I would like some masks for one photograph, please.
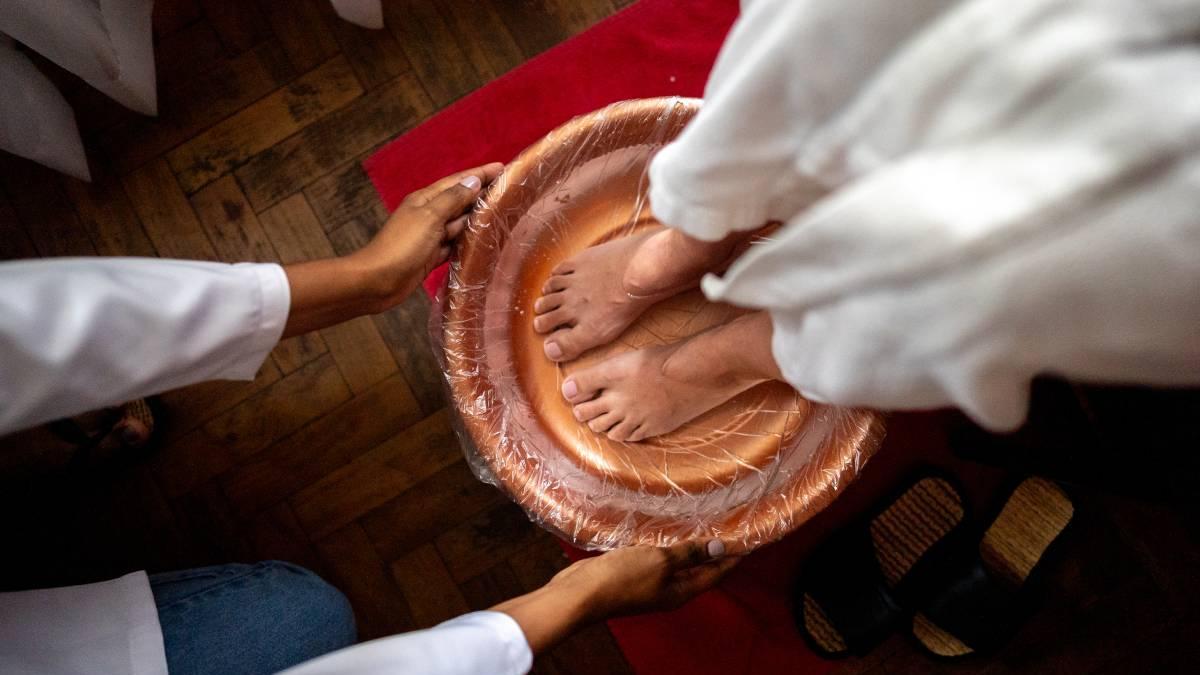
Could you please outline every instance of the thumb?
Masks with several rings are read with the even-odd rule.
[[[704,541],[691,541],[678,543],[665,549],[668,567],[672,571],[677,571],[693,567],[723,556],[726,548],[724,542],[718,539]]]
[[[482,180],[478,175],[470,174],[465,176],[456,184],[451,186],[435,196],[426,205],[428,209],[443,220],[449,220],[462,214],[476,199],[482,187]]]

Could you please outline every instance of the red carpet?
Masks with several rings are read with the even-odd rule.
[[[508,161],[528,145],[570,118],[618,100],[666,95],[700,96],[713,61],[737,10],[737,0],[644,0],[534,59],[465,98],[393,142],[367,160],[365,167],[389,210],[410,191],[463,168],[493,161]],[[793,627],[788,597],[792,578],[803,555],[833,527],[870,505],[877,495],[884,494],[919,456],[944,456],[936,442],[931,446],[929,417],[894,418],[889,439],[864,476],[835,506],[783,541],[752,554],[726,579],[722,586],[674,612],[610,621],[610,628],[635,671],[647,675],[670,675],[677,673],[725,675],[790,673],[821,674],[832,668],[809,651]],[[439,270],[427,281],[426,290],[438,289],[445,273]]]

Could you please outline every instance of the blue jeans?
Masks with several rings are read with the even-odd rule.
[[[170,675],[252,675],[273,673],[356,642],[354,618],[349,603],[339,591],[308,570],[285,562],[270,561],[253,564],[233,564],[150,575],[150,580],[162,630],[168,667]]]

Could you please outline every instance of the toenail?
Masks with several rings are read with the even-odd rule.
[[[578,387],[574,380],[569,379],[562,385],[562,393],[565,398],[570,399],[574,399],[578,394]],[[547,347],[547,351],[549,352],[549,347]],[[560,352],[557,356],[561,356]]]
[[[563,357],[563,353],[562,349],[556,342],[547,342],[544,347],[545,355],[552,360],[557,360]],[[564,393],[565,389],[566,385],[564,385]]]

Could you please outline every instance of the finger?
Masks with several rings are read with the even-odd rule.
[[[438,180],[426,187],[415,191],[409,195],[409,199],[413,200],[418,206],[422,205],[442,193],[460,183],[469,176],[474,176],[480,179],[482,185],[487,185],[497,177],[505,166],[499,163],[490,163],[454,173]]]
[[[440,221],[448,221],[461,215],[474,203],[482,188],[482,183],[480,177],[476,175],[467,175],[462,180],[429,199],[423,208]]]
[[[673,581],[680,600],[684,601],[712,588],[741,561],[741,557],[730,557],[689,569],[686,574],[680,575]]]
[[[463,215],[447,224],[446,229],[446,234],[445,239],[447,242],[455,240],[462,232],[466,227],[469,216],[467,215]]]
[[[689,568],[703,563],[714,557],[710,555],[707,542],[694,540],[675,544],[665,549],[668,568],[672,571],[676,571]],[[723,543],[719,552],[724,553]]]

